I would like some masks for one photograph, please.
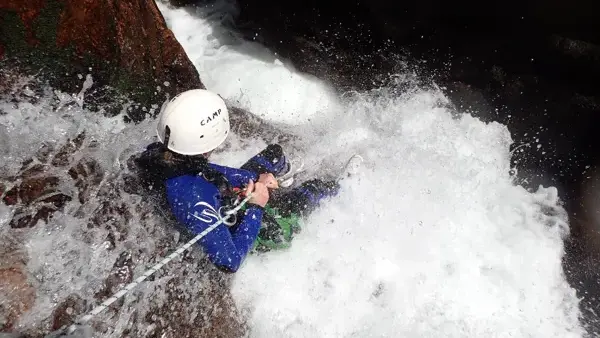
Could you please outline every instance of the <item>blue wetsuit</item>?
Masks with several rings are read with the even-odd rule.
[[[257,181],[261,173],[271,173],[277,176],[287,171],[287,163],[282,148],[278,145],[270,145],[243,165],[240,169],[213,164],[200,157],[190,158],[179,165],[167,164],[161,158],[165,150],[160,143],[153,143],[136,159],[144,185],[152,193],[162,196],[160,200],[167,203],[161,207],[170,209],[177,222],[193,234],[197,235],[219,221],[219,208],[223,207],[224,199],[222,182],[226,181],[227,188],[244,188],[250,180]],[[234,226],[229,227],[222,223],[197,242],[204,250],[209,260],[224,271],[236,272],[251,248],[261,232],[266,236],[272,232],[268,224],[269,216],[261,206],[248,203],[245,210]],[[306,214],[317,207],[323,198],[337,194],[337,183],[313,179],[304,183],[298,187],[282,193],[274,191],[269,200],[269,206],[278,210],[282,216]]]
[[[202,176],[194,175],[184,175],[166,180],[166,188],[167,200],[176,219],[195,235],[200,233],[215,223],[220,219],[218,211],[221,206],[221,197],[218,188]],[[230,228],[222,223],[198,241],[212,263],[231,272],[236,271],[251,248],[260,230],[263,213],[263,207],[248,203],[243,219],[234,227]],[[251,180],[256,181],[258,175],[249,171],[209,164],[211,168],[220,172],[226,177],[232,187],[243,188]]]

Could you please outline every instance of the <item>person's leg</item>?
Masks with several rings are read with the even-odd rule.
[[[340,187],[336,181],[326,181],[318,179],[313,179],[303,183],[299,186],[287,192],[281,194],[277,194],[270,202],[270,206],[277,209],[282,216],[287,217],[291,215],[297,215],[301,217],[306,216],[320,206],[320,203],[323,199],[337,195]]]
[[[339,189],[339,185],[334,181],[325,181],[317,179],[313,179],[304,183],[298,187],[286,192],[274,194],[265,208],[262,225],[254,249],[258,252],[266,252],[272,250],[284,249],[290,246],[295,234],[301,232],[300,220],[318,207],[324,198],[336,195]]]

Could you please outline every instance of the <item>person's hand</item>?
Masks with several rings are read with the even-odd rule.
[[[267,187],[264,183],[260,182],[254,183],[251,179],[245,191],[246,195],[253,193],[248,203],[256,204],[264,208],[269,200],[269,192]]]
[[[264,173],[259,175],[259,177],[258,182],[263,183],[267,188],[272,189],[277,189],[279,188],[279,184],[277,180],[272,173]]]

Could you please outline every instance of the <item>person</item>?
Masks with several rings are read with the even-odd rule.
[[[224,143],[230,132],[229,112],[224,101],[218,94],[202,89],[192,89],[179,94],[166,104],[160,114],[157,126],[158,141],[149,145],[135,160],[143,184],[151,194],[158,196],[160,207],[168,210],[181,229],[194,235],[199,234],[220,220],[224,221],[198,241],[210,261],[221,270],[228,272],[236,272],[250,251],[262,252],[289,247],[292,239],[300,231],[300,220],[318,207],[325,198],[335,196],[339,191],[339,183],[335,180],[312,179],[293,187],[282,188],[279,183],[293,180],[292,167],[279,144],[270,144],[238,169],[211,163],[207,160],[213,151]],[[250,194],[246,204],[239,203]],[[238,212],[232,212],[236,206],[241,207]]]

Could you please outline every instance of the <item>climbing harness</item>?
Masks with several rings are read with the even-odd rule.
[[[124,287],[112,296],[100,304],[86,315],[77,320],[69,326],[65,326],[54,332],[59,334],[66,331],[66,333],[70,334],[74,332],[78,325],[83,325],[104,310],[113,303],[126,294],[150,276],[172,260],[181,254],[202,238],[213,230],[222,223],[225,223],[225,218],[221,218],[220,220],[206,229],[168,256],[163,259],[135,280]],[[253,193],[249,193],[236,207],[226,212],[226,215],[231,215],[236,213],[249,201]],[[46,337],[56,337],[53,334]]]

